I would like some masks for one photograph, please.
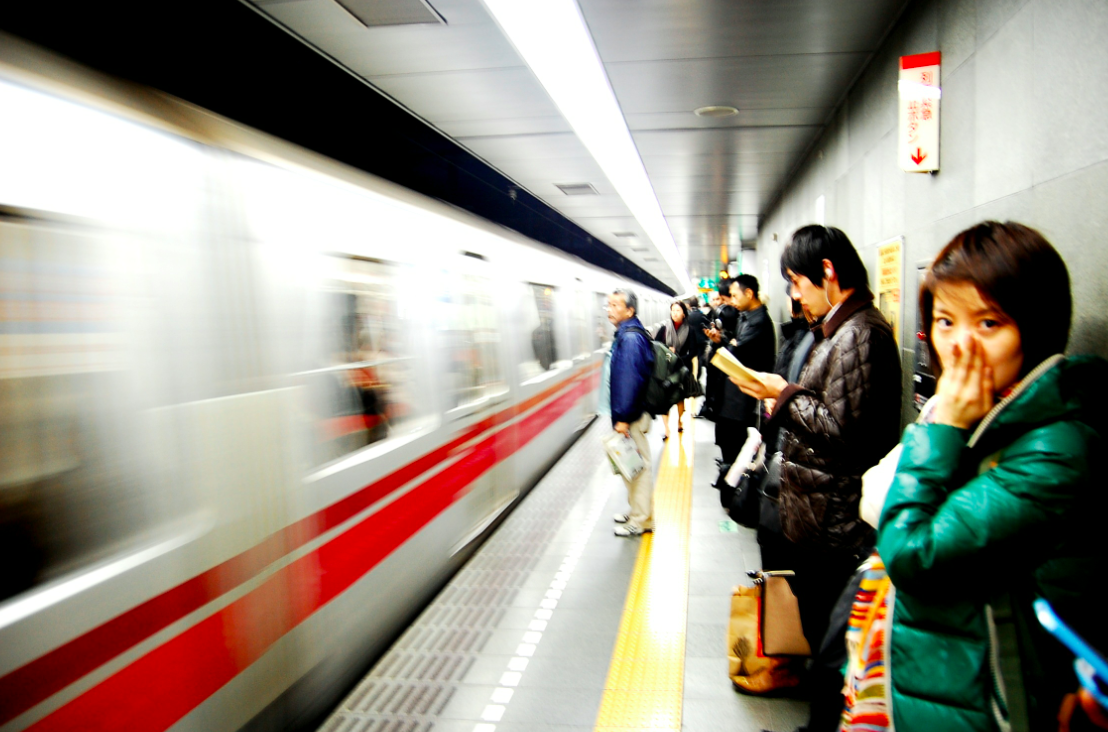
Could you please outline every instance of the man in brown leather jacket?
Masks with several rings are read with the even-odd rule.
[[[860,561],[874,543],[873,532],[859,517],[862,474],[897,444],[900,433],[901,385],[900,357],[891,327],[874,305],[864,264],[846,235],[838,229],[815,225],[799,228],[782,254],[782,272],[790,283],[790,295],[823,321],[814,332],[816,341],[796,384],[774,374],[765,374],[766,385],[742,383],[743,390],[756,397],[774,401],[770,420],[782,429],[782,467],[779,509],[784,534],[795,546],[795,589],[799,602],[804,630],[814,650],[819,647],[833,605]]]

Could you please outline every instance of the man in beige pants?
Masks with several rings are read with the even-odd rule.
[[[653,366],[654,353],[646,331],[636,316],[637,296],[630,289],[618,289],[609,296],[608,307],[609,320],[617,327],[610,362],[610,395],[611,417],[615,431],[631,437],[646,462],[645,468],[634,481],[627,481],[630,514],[616,514],[615,521],[622,525],[615,528],[616,536],[633,537],[653,530],[653,474],[651,466],[651,452],[645,436],[654,418],[643,407],[646,386]]]

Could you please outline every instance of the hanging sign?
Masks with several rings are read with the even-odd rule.
[[[901,169],[908,172],[930,172],[939,170],[939,105],[941,92],[939,83],[941,52],[933,52],[900,57],[900,67],[898,89],[899,100],[898,159]]]

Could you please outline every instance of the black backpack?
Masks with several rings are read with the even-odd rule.
[[[678,356],[663,344],[652,339],[645,329],[638,327],[629,327],[627,331],[635,331],[646,337],[654,352],[654,362],[652,371],[646,385],[643,408],[653,416],[668,414],[672,407],[687,396],[687,386],[692,376]]]

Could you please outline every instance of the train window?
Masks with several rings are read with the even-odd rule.
[[[0,601],[103,558],[148,537],[185,513],[188,498],[167,481],[158,480],[144,464],[149,436],[136,405],[149,399],[150,374],[143,375],[140,346],[128,337],[128,326],[150,311],[127,267],[126,244],[98,229],[0,213],[0,557]]]
[[[529,342],[525,342],[523,349],[523,360],[520,366],[521,381],[526,382],[564,365],[559,361],[555,317],[555,300],[556,288],[548,285],[529,283],[524,308],[525,313],[524,328],[525,340],[529,334]]]
[[[447,397],[447,409],[461,408],[507,392],[507,386],[503,377],[500,359],[500,335],[498,313],[493,296],[495,288],[490,278],[473,274],[465,274],[452,278],[452,286],[444,317],[440,321],[449,359]]]
[[[305,374],[315,426],[314,464],[319,465],[394,435],[406,433],[422,426],[416,381],[416,373],[406,313],[400,306],[397,265],[362,258],[329,256],[330,272],[324,295],[326,366]]]
[[[601,293],[595,293],[594,333],[599,343],[600,347],[607,347],[611,342],[614,336],[614,327],[608,319],[608,295]]]
[[[574,346],[573,350],[575,356],[586,356],[592,353],[599,345],[596,334],[594,333],[591,315],[592,305],[592,299],[589,292],[585,290],[577,290],[575,294],[571,335]]]

